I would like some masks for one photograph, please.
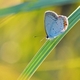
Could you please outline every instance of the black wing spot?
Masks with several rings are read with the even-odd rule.
[[[51,29],[54,30],[54,28]]]

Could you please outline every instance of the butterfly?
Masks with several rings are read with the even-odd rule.
[[[52,39],[57,37],[59,35],[65,32],[66,29],[67,31],[68,25],[68,18],[67,17],[62,15],[58,15],[58,14],[52,11],[46,11],[45,14],[44,23],[45,29],[47,36],[48,39]]]

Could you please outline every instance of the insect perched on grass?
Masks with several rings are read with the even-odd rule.
[[[45,29],[47,36],[48,39],[52,39],[57,37],[59,35],[63,33],[64,33],[68,26],[68,18],[67,17],[62,15],[58,15],[58,14],[52,11],[46,11],[45,13],[45,17],[44,21]]]

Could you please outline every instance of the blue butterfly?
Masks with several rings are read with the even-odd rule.
[[[56,38],[56,37],[64,32],[65,32],[66,28],[67,30],[68,24],[68,18],[65,16],[56,14],[55,12],[51,11],[47,11],[46,10],[45,15],[44,23],[47,36],[47,38],[51,39]]]

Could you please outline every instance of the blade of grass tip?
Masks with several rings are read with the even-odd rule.
[[[69,27],[68,28],[63,34],[56,38],[52,40],[47,40],[41,48],[36,54],[33,58],[28,65],[24,70],[18,79],[19,80],[29,80],[34,73],[40,65],[46,58],[52,50],[52,48],[53,50],[56,46],[61,40],[71,29],[72,27],[73,29],[73,27],[80,19],[80,6],[68,17],[69,23]]]

